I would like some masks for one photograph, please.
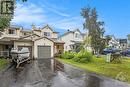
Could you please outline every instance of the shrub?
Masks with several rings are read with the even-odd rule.
[[[80,52],[76,54],[75,55],[73,59],[75,62],[79,62],[81,58],[81,56],[82,56]]]
[[[70,59],[74,58],[75,54],[74,52],[64,52],[64,53],[60,55],[60,58]]]
[[[77,53],[73,59],[74,61],[84,63],[91,62],[93,57],[93,56],[90,52],[84,51],[80,51],[82,52]]]

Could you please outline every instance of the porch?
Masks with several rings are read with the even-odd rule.
[[[10,42],[4,42],[0,41],[0,57],[8,58],[10,55],[10,51],[13,46],[14,45]]]
[[[53,55],[57,56],[58,54],[62,54],[64,51],[64,43],[60,43],[56,42],[58,43],[54,43],[54,50],[55,54]]]

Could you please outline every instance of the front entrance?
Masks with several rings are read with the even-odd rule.
[[[42,46],[38,46],[37,50],[38,48],[38,58],[51,58],[51,46],[44,46],[40,45]]]
[[[13,47],[13,45],[7,44],[0,44],[0,57],[7,58],[11,57],[10,56],[10,52]]]

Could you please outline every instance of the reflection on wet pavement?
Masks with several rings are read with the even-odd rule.
[[[56,60],[48,59],[42,59],[44,60],[40,59],[42,60],[38,60],[38,64],[41,71],[44,79],[46,79],[46,83],[48,84],[47,87],[130,87],[127,83],[125,83],[118,81],[108,78],[99,76],[95,74],[88,73],[80,69],[67,64],[64,64]]]
[[[22,67],[24,68],[15,69],[14,65],[7,70],[1,73],[0,74],[0,87],[130,87],[130,85],[126,83],[118,81],[108,78],[100,76],[90,73],[88,73],[80,69],[67,64],[64,64],[56,60],[52,59],[38,59],[33,61],[29,64],[23,64]]]

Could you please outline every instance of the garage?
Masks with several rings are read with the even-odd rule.
[[[34,42],[34,58],[37,59],[49,58],[53,58],[54,54],[54,42],[52,40],[45,37],[43,37],[36,39]]]
[[[25,37],[25,38],[17,40],[14,41],[14,48],[17,48],[21,49],[23,47],[28,47],[30,51],[31,52],[30,57],[35,59],[42,58],[53,58],[54,56],[54,41],[46,37],[40,37],[33,40],[30,40],[30,37]]]
[[[37,47],[38,49],[38,58],[51,58],[51,46],[39,46]]]

